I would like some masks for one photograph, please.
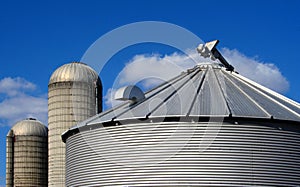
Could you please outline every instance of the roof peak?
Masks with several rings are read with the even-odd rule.
[[[215,41],[208,42],[204,44],[199,44],[199,45],[196,50],[197,50],[199,54],[205,58],[209,58],[214,61],[217,59],[223,64],[226,69],[226,70],[230,71],[234,71],[234,67],[230,64],[227,61],[223,56],[218,50],[216,47],[219,42],[219,40],[213,40]]]
[[[72,64],[72,63],[75,64],[80,64],[88,66],[87,64],[79,61],[73,61],[69,63]]]

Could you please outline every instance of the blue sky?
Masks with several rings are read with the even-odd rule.
[[[300,93],[299,74],[300,64],[298,59],[300,38],[300,1],[292,0],[288,2],[275,0],[271,1],[254,0],[248,1],[203,1],[199,0],[181,1],[156,0],[146,1],[85,1],[81,0],[73,1],[34,1],[30,0],[24,1],[2,1],[0,3],[0,100],[0,186],[5,184],[5,137],[13,121],[17,119],[13,117],[14,109],[7,111],[13,104],[18,105],[18,118],[26,118],[26,112],[33,114],[41,112],[40,116],[45,119],[45,109],[47,94],[47,84],[52,73],[57,67],[72,61],[79,61],[84,53],[92,43],[104,34],[123,25],[139,21],[160,21],[172,23],[188,29],[205,41],[220,39],[219,47],[231,61],[239,60],[235,64],[242,69],[246,69],[245,74],[250,75],[255,74],[253,70],[262,64],[269,74],[265,76],[269,78],[265,85],[272,87],[293,100],[300,101]],[[141,58],[146,62],[152,59],[147,54],[161,54],[154,60],[159,61],[165,58],[164,54],[173,57],[174,48],[153,44],[132,46],[119,52],[111,59],[100,74],[104,87],[104,96],[112,85],[117,74],[129,61],[138,63]],[[35,109],[30,110],[25,101],[31,102]],[[251,64],[245,66],[238,63],[240,62]],[[133,58],[137,54],[141,56]],[[126,73],[122,76],[126,77]]]

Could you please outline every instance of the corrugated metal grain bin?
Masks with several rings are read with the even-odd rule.
[[[296,186],[300,184],[300,104],[285,97],[217,64],[206,64],[190,69],[167,82],[145,93],[145,98],[135,102],[129,101],[80,123],[63,134],[63,139],[66,143],[66,186],[72,186],[214,186],[246,186],[250,185],[261,186]]]

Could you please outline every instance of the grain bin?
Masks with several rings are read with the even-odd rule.
[[[197,65],[159,86],[145,93],[145,97],[137,101],[129,100],[118,106],[95,116],[76,125],[63,134],[63,139],[66,143],[66,164],[67,186],[251,186],[296,186],[300,184],[300,104],[281,95],[244,77],[221,64],[208,63]]]

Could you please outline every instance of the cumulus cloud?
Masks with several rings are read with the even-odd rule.
[[[289,87],[289,83],[285,77],[282,74],[275,64],[262,62],[257,59],[253,57],[248,57],[243,54],[237,50],[235,49],[231,50],[227,48],[223,48],[222,53],[227,60],[231,63],[240,74],[248,78],[269,88],[275,91],[282,93],[288,91]]]
[[[115,101],[114,96],[117,90],[113,88],[109,88],[106,94],[103,98],[104,102],[106,107],[110,108],[119,104],[123,102],[121,101],[116,100]]]
[[[145,91],[157,85],[174,77],[187,69],[192,67],[199,63],[213,62],[211,60],[200,56],[195,49],[190,49],[185,51],[185,53],[174,53],[170,55],[166,55],[154,54],[150,55],[146,54],[138,55],[134,56],[126,65],[115,80],[113,87],[109,89],[104,99],[107,108],[119,103],[113,100],[115,90],[125,85],[134,85],[139,84]],[[240,74],[269,88],[282,93],[288,90],[289,84],[278,68],[273,63],[265,63],[258,60],[256,58],[248,57],[235,49],[231,50],[227,48],[223,48],[221,51],[225,57],[235,68]]]
[[[2,100],[0,100],[0,122],[3,125],[12,125],[16,122],[29,117],[34,117],[41,121],[45,124],[47,123],[47,95],[34,96],[33,91],[37,90],[36,89],[36,85],[20,77],[14,78],[7,77],[0,80],[0,93],[2,97]]]
[[[22,92],[30,90],[29,91],[35,90],[36,86],[32,83],[22,78],[18,77],[15,78],[7,77],[0,80],[0,93],[5,94],[6,94],[9,96],[14,96]]]
[[[145,88],[149,88],[154,86],[162,82],[166,81],[170,79],[189,68],[193,67],[199,62],[211,62],[211,59],[205,59],[197,54],[194,50],[187,50],[184,54],[176,52],[170,55],[165,55],[163,56],[158,54],[148,55],[145,54],[141,55],[137,55],[133,57],[133,59],[128,62],[125,67],[120,73],[115,82],[118,86],[121,85],[135,84],[138,82],[144,81],[142,85]]]
[[[113,87],[108,90],[104,98],[105,105],[109,108],[121,102],[114,100],[114,95],[117,89],[123,86],[128,85],[139,85],[144,91],[149,89],[166,81],[176,76],[187,69],[192,67],[197,63],[197,58],[201,58],[200,56],[191,52],[191,50],[187,50],[186,54],[175,53],[168,55],[163,56],[159,54],[154,54],[150,55],[146,54],[138,55],[134,56],[126,65],[123,70],[119,73],[117,78],[115,79]]]

